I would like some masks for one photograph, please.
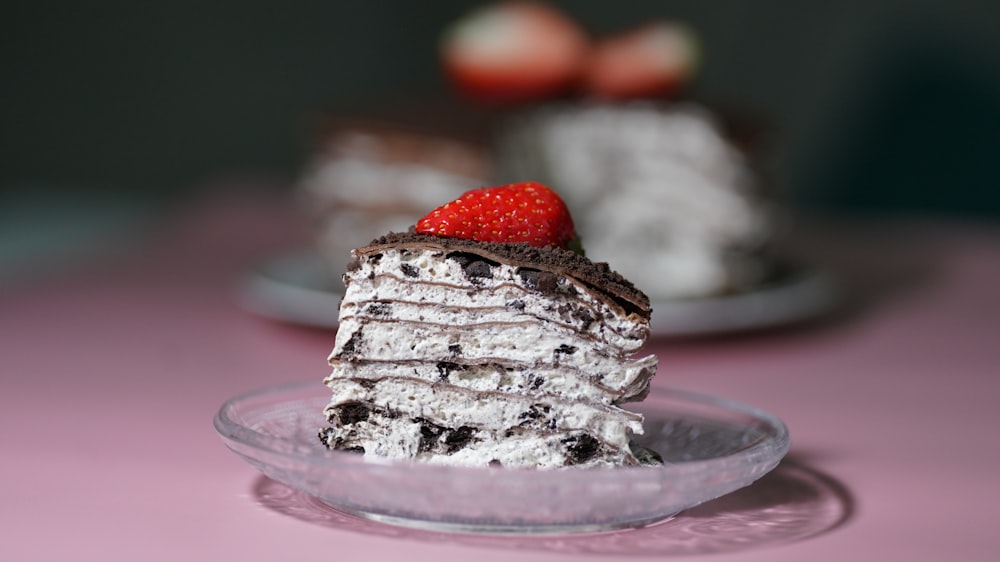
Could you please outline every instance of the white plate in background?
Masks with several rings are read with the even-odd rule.
[[[837,304],[837,292],[831,276],[826,272],[805,267],[785,266],[780,274],[748,291],[710,297],[652,301],[651,331],[654,336],[679,337],[695,337],[756,330],[781,326],[816,318],[829,311]],[[311,327],[336,328],[338,324],[338,309],[344,287],[327,263],[314,253],[302,252],[279,256],[262,264],[249,273],[243,281],[238,297],[240,304],[246,309],[265,318]]]

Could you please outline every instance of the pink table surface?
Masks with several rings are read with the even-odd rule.
[[[831,320],[795,329],[694,341],[655,341],[650,347],[662,360],[656,384],[719,395],[760,406],[784,419],[792,433],[791,455],[776,471],[744,490],[703,505],[657,527],[601,535],[529,538],[450,535],[400,529],[341,516],[262,476],[225,448],[210,423],[221,402],[237,393],[283,382],[321,379],[332,333],[280,324],[251,316],[234,304],[233,290],[247,266],[308,243],[308,230],[284,199],[264,193],[223,190],[177,211],[119,253],[101,257],[90,267],[75,265],[0,293],[2,479],[0,483],[0,560],[453,560],[553,560],[694,557],[707,560],[995,560],[1000,558],[1000,440],[996,435],[1000,386],[1000,227],[922,222],[826,224],[800,246],[842,273],[852,304]]]

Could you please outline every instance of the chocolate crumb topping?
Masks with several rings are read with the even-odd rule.
[[[367,420],[370,410],[368,406],[360,402],[341,404],[338,409],[338,417],[342,425],[348,425],[362,421]]]
[[[447,380],[452,372],[456,370],[464,370],[465,367],[456,363],[450,362],[441,361],[436,364],[437,371],[440,379],[443,380]]]
[[[363,330],[359,329],[351,335],[351,336],[342,348],[340,358],[350,359],[354,357],[362,340],[362,334]]]
[[[365,306],[365,311],[372,316],[381,317],[386,317],[390,315],[392,303],[384,302],[374,302]]]
[[[492,268],[500,265],[499,263],[482,257],[475,254],[463,252],[450,252],[446,257],[459,263],[467,277],[473,280],[484,278],[492,278]]]
[[[594,456],[598,451],[600,447],[600,442],[594,437],[586,432],[581,434],[563,439],[562,443],[567,446],[566,455],[569,464],[580,464],[585,462]]]
[[[414,420],[420,424],[420,432],[421,436],[418,448],[419,451],[424,452],[432,451],[437,443],[440,436],[445,430],[445,428],[422,418],[414,418]]]
[[[521,267],[516,271],[528,288],[547,294],[554,294],[558,289],[558,276],[552,273],[531,268]]]
[[[329,441],[330,437],[333,432],[333,428],[327,427],[319,430],[317,436],[319,440],[322,444],[328,448],[330,447]]]
[[[561,344],[555,351],[556,354],[563,354],[570,355],[574,354],[577,350],[576,346],[572,346],[565,344]]]
[[[472,439],[476,431],[473,427],[463,425],[447,434],[444,441],[446,446],[446,453],[451,454],[467,446]]]
[[[489,243],[421,234],[414,232],[388,234],[372,241],[370,245],[355,251],[356,256],[377,255],[387,247],[419,247],[445,252],[449,255],[456,253],[477,256],[488,262],[506,263],[519,268],[518,273],[529,287],[542,292],[556,290],[559,276],[571,277],[611,304],[615,305],[628,314],[634,314],[648,320],[651,312],[649,298],[630,282],[603,262],[594,262],[583,256],[569,250],[551,247],[540,248],[521,243],[513,244]]]

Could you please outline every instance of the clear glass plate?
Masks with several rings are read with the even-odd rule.
[[[226,446],[274,480],[311,495],[339,510],[382,522],[443,531],[503,533],[554,533],[607,531],[641,526],[666,519],[681,511],[749,485],[775,467],[790,447],[786,426],[774,416],[753,407],[718,398],[681,391],[654,388],[645,401],[628,406],[644,414],[646,433],[637,441],[658,451],[666,461],[665,466],[598,469],[524,470],[450,467],[384,460],[325,449],[315,437],[326,423],[321,413],[329,398],[327,389],[318,382],[269,388],[236,396],[221,406],[214,423]]]

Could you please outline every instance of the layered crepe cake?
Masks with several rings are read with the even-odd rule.
[[[495,238],[518,240],[503,233],[459,239],[431,226],[426,217],[414,231],[388,234],[355,251],[344,278],[346,287],[335,346],[329,358],[332,371],[324,381],[333,394],[324,412],[329,424],[318,432],[321,442],[330,448],[395,459],[410,459],[437,464],[523,468],[555,468],[569,466],[612,466],[656,463],[656,454],[631,444],[632,436],[642,433],[642,416],[619,407],[624,403],[644,399],[657,366],[656,356],[634,357],[649,336],[650,307],[648,297],[604,263],[594,263],[578,253],[536,237],[527,242],[495,242]],[[537,183],[475,190],[469,194],[527,185],[547,192],[535,202],[556,195]],[[468,194],[448,205],[471,201]]]

